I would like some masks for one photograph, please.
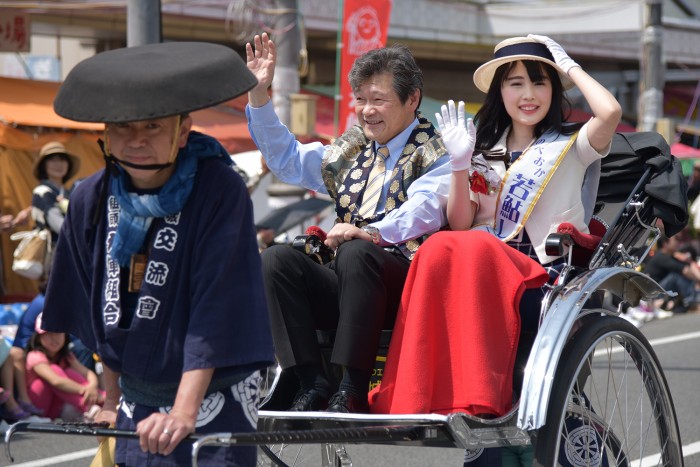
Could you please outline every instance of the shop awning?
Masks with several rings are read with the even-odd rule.
[[[681,143],[675,143],[671,145],[671,153],[675,156],[680,159],[695,158],[700,158],[700,149]]]
[[[692,172],[695,165],[700,158],[700,149],[678,142],[671,145],[671,153],[680,160],[682,171],[684,175],[689,176]]]
[[[0,120],[12,125],[17,125],[77,130],[99,131],[103,128],[102,124],[76,122],[62,118],[53,111],[53,101],[61,83],[0,77]]]

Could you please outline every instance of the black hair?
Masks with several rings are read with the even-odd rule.
[[[665,235],[661,234],[658,239],[656,243],[657,250],[658,249],[660,249],[664,247],[669,241],[669,237],[668,237]]]
[[[693,261],[697,261],[698,255],[697,250],[690,244],[685,244],[681,246],[680,246],[677,251],[681,253],[689,253]]]
[[[512,121],[506,110],[501,93],[502,84],[516,66],[519,61],[512,61],[498,67],[491,82],[484,103],[473,119],[477,127],[477,149],[490,149],[497,143]],[[530,79],[534,82],[540,81],[546,77],[550,80],[552,88],[552,98],[550,107],[545,118],[536,125],[534,134],[536,138],[551,129],[563,134],[571,134],[578,130],[584,124],[566,124],[565,122],[570,113],[571,105],[564,93],[564,89],[560,78],[555,68],[544,62],[532,60],[522,60]]]
[[[73,167],[73,163],[71,159],[67,154],[63,153],[54,153],[43,158],[38,165],[37,170],[39,180],[44,180],[48,179],[48,175],[46,169],[46,163],[48,159],[59,156],[68,162],[68,169],[65,176],[62,179],[62,183],[65,183],[68,179],[72,171]]]
[[[423,92],[423,75],[408,47],[400,44],[396,44],[389,47],[370,50],[356,59],[348,75],[348,79],[352,89],[356,90],[369,79],[378,74],[387,72],[392,75],[393,88],[402,104],[405,104],[409,97],[418,89],[419,95],[418,109],[422,100]]]
[[[49,356],[47,349],[41,344],[40,333],[34,332],[27,343],[26,352],[35,351],[39,351],[45,354],[51,363],[59,363],[68,357],[70,353],[70,340],[68,334],[64,333],[65,338],[63,346],[59,350],[53,358]]]

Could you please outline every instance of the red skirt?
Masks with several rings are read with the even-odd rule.
[[[513,370],[520,330],[519,302],[525,289],[541,287],[549,277],[540,264],[486,232],[473,231],[440,232],[430,237],[419,249],[412,262],[404,288],[401,304],[389,349],[381,385],[370,393],[371,412],[387,414],[447,413],[462,411],[475,415],[484,414],[502,415],[511,408]]]

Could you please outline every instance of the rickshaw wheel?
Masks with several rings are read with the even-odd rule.
[[[558,365],[547,410],[546,424],[537,432],[534,466],[623,466],[640,465],[640,458],[647,462],[655,458],[654,465],[674,467],[683,466],[681,443],[676,416],[669,388],[657,357],[647,339],[632,325],[620,317],[593,315],[586,316],[583,324],[567,344]]]

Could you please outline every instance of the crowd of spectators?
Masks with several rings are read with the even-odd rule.
[[[43,309],[46,280],[38,284],[38,293],[23,312],[12,336],[0,335],[0,434],[9,424],[19,421],[48,421],[53,418],[68,421],[88,421],[92,419],[104,397],[97,370],[100,366],[95,354],[78,339],[67,334],[46,332],[41,327],[41,313]]]
[[[623,317],[639,327],[652,320],[670,318],[677,314],[692,313],[700,313],[700,233],[696,226],[700,219],[695,219],[700,213],[694,213],[691,207],[688,226],[676,235],[669,237],[662,234],[642,264],[640,269],[672,294],[652,301],[641,301],[638,306],[629,308]],[[688,180],[688,201],[690,206],[696,201],[700,192],[700,163],[696,163]]]
[[[85,398],[91,404],[83,411],[67,402],[76,399],[70,393],[76,393],[81,400],[83,390],[68,383],[66,373],[54,376],[55,370],[66,362],[73,365],[73,355],[80,366],[87,366],[86,370],[92,372],[95,366],[92,353],[78,341],[66,336],[60,358],[41,358],[39,354],[45,355],[45,347],[41,342],[61,339],[42,331],[37,322],[43,308],[46,281],[42,280],[38,285],[38,293],[27,307],[17,324],[14,335],[0,335],[0,419],[5,423],[24,421],[48,420],[45,415],[74,421],[83,418],[83,412],[89,412],[93,399]],[[51,232],[51,241],[55,246],[68,206],[68,200],[71,190],[67,183],[76,174],[80,164],[79,158],[69,153],[64,145],[57,141],[51,141],[42,146],[34,163],[32,172],[38,183],[32,191],[32,203],[15,215],[9,214],[0,216],[0,233],[10,233],[17,227],[29,225],[34,228],[48,228]],[[29,372],[27,365],[28,350],[31,355]],[[0,291],[3,282],[0,275]]]

